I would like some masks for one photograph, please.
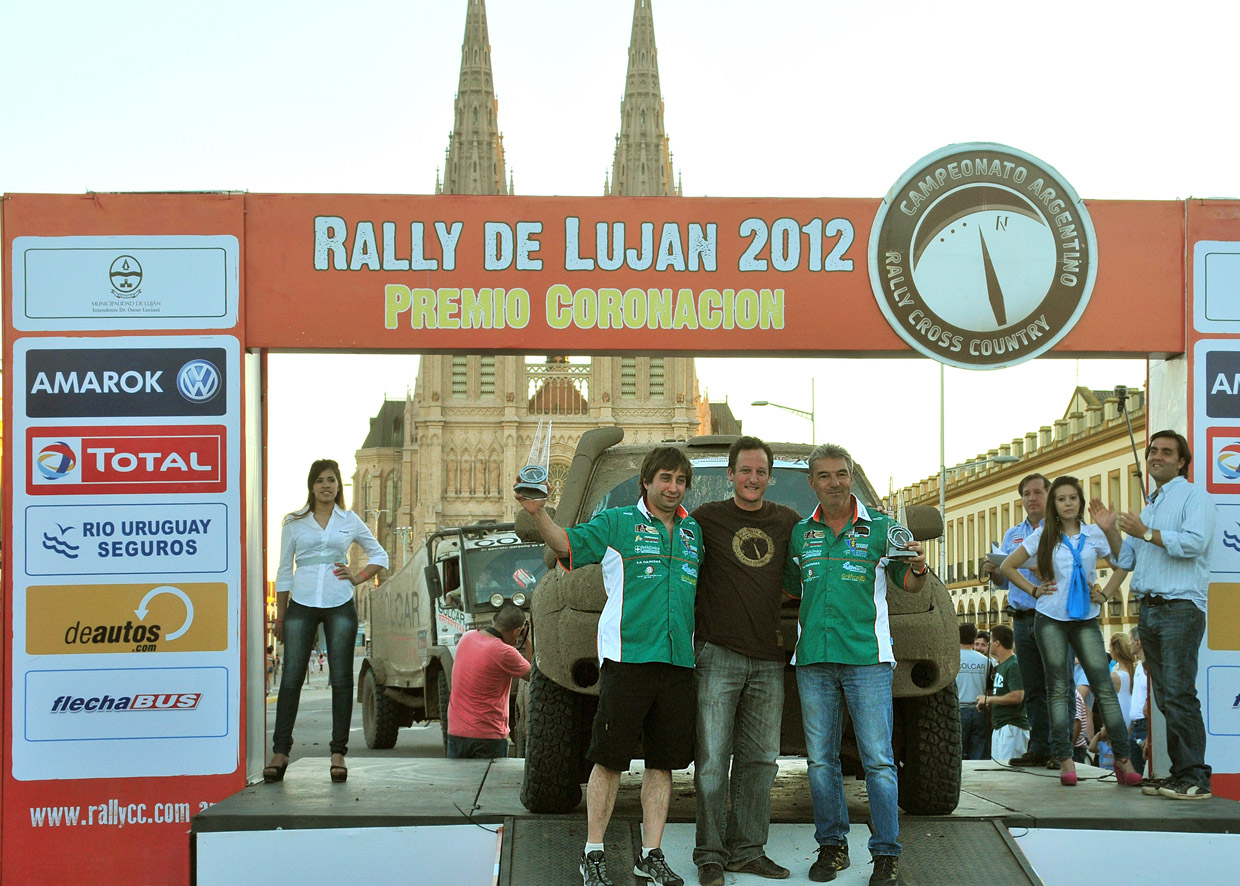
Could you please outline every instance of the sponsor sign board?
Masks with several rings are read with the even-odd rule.
[[[238,313],[239,275],[239,240],[234,236],[117,236],[15,237],[12,246],[13,324],[16,329],[26,331],[125,330],[148,329],[222,329],[234,327]]]
[[[31,418],[71,418],[105,416],[224,416],[227,406],[224,350],[220,348],[146,348],[136,350],[112,348],[30,349],[26,352],[26,415]]]
[[[1240,333],[1240,241],[1200,240],[1193,245],[1193,266],[1194,294],[1192,315],[1195,331],[1207,333]]]
[[[71,505],[57,504],[26,507],[26,548],[25,569],[26,575],[136,575],[158,573],[222,573],[228,569],[229,532],[236,532],[229,524],[227,506],[221,503],[120,505],[108,504]]]

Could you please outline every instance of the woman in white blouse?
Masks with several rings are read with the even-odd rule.
[[[1005,559],[1000,570],[1009,581],[1037,598],[1034,632],[1045,670],[1052,755],[1060,760],[1060,783],[1069,787],[1077,782],[1071,744],[1072,717],[1069,711],[1070,692],[1074,694],[1069,667],[1069,646],[1080,662],[1104,720],[1113,747],[1117,784],[1132,786],[1142,783],[1130,760],[1128,734],[1109,670],[1109,664],[1098,621],[1103,592],[1096,585],[1096,560],[1118,553],[1120,542],[1114,508],[1106,508],[1098,498],[1089,502],[1094,524],[1083,523],[1084,493],[1076,477],[1060,476],[1051,483],[1044,523]],[[1030,557],[1036,557],[1038,575],[1044,577],[1040,585],[1035,586],[1018,571]]]
[[[326,459],[314,461],[308,474],[308,498],[305,507],[284,517],[281,538],[281,558],[276,578],[277,612],[273,633],[285,643],[284,666],[277,703],[271,763],[262,772],[267,783],[282,781],[292,746],[292,733],[312,646],[319,626],[323,626],[332,692],[331,781],[343,782],[347,780],[346,755],[353,704],[353,662],[358,622],[352,589],[390,565],[387,554],[357,514],[346,510],[339,468],[335,461]],[[365,550],[369,563],[356,573],[347,564],[349,547],[356,542]]]

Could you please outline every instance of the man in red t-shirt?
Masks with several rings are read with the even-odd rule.
[[[490,626],[466,633],[458,644],[452,672],[452,687],[449,700],[446,757],[451,758],[495,758],[508,756],[508,712],[512,678],[528,679],[531,665],[517,648],[526,644],[528,629],[527,613],[508,600],[498,610]]]

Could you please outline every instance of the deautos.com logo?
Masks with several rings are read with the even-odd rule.
[[[214,493],[226,491],[226,427],[216,425],[194,426],[27,428],[27,449],[30,454],[27,475],[27,493],[33,495],[74,495],[94,493]]]

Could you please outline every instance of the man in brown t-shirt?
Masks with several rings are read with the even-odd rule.
[[[702,530],[706,555],[697,584],[695,645],[698,700],[695,771],[697,801],[695,861],[701,886],[722,886],[724,869],[778,879],[789,877],[789,871],[765,856],[764,847],[768,836],[772,787],[776,773],[784,692],[783,675],[786,657],[780,635],[782,572],[792,528],[800,519],[795,510],[763,500],[773,464],[772,448],[756,437],[740,437],[729,451],[728,478],[734,488],[733,498],[704,504],[692,513]],[[729,779],[733,798],[729,809]]]

